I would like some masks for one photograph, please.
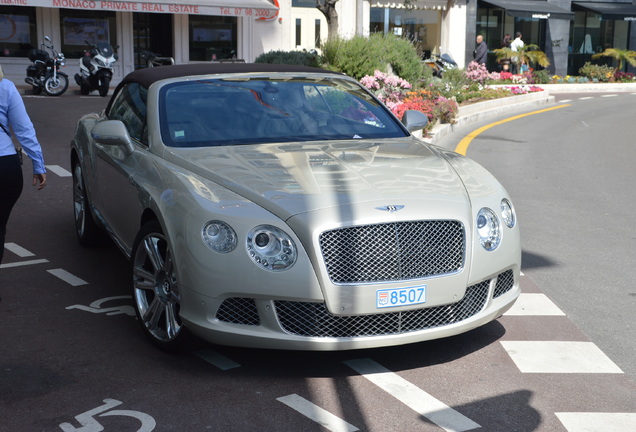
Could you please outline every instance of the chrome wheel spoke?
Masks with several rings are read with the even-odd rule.
[[[135,266],[133,272],[134,276],[134,280],[133,284],[135,289],[144,290],[154,290],[157,284],[157,277],[156,273],[149,272],[139,266]]]
[[[155,333],[160,330],[158,326],[161,318],[162,312],[164,312],[164,305],[156,296],[152,301],[143,317],[144,323],[150,332]]]
[[[146,251],[147,256],[151,263],[156,274],[162,269],[164,265],[164,261],[161,255],[161,253],[158,247],[158,243],[159,239],[155,237],[149,237],[144,240],[144,247]]]
[[[176,311],[176,304],[172,303],[168,303],[165,308],[166,316],[166,331],[168,339],[173,339],[178,333],[180,329],[180,325],[178,321],[178,315]]]

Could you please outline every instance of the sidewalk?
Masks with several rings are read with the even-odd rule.
[[[621,92],[636,93],[636,83],[589,83],[585,84],[542,84],[537,86],[543,88],[545,91],[531,93],[486,101],[463,106],[460,105],[456,124],[438,124],[434,126],[428,137],[423,140],[427,142],[434,143],[451,133],[457,128],[512,111],[552,104],[556,101],[552,94],[563,93],[612,93]],[[521,84],[514,87],[523,87]]]

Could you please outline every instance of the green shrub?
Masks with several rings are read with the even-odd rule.
[[[369,37],[355,36],[351,39],[335,38],[325,43],[323,47],[323,60],[326,68],[342,72],[359,80],[366,75],[373,75],[375,70],[380,70],[384,72],[390,72],[410,82],[415,82],[420,78],[422,71],[422,65],[416,49],[410,41],[397,37],[391,34],[385,35],[373,32]]]
[[[601,82],[608,82],[613,76],[614,70],[612,67],[605,65],[595,65],[590,62],[586,62],[583,67],[579,68],[579,75],[587,78],[593,81],[597,80]]]
[[[551,77],[548,70],[544,69],[540,70],[535,70],[533,73],[534,83],[537,84],[546,84],[551,82]]]
[[[255,59],[255,63],[283,64],[290,65],[298,65],[316,67],[320,67],[320,60],[318,55],[302,51],[270,51],[270,52],[262,54]]]

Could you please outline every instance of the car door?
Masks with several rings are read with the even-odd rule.
[[[119,120],[124,123],[133,143],[134,150],[132,154],[127,155],[122,147],[117,146],[94,143],[96,151],[95,176],[95,182],[99,196],[98,201],[100,205],[99,211],[109,230],[121,248],[130,253],[134,239],[138,230],[143,207],[140,201],[143,192],[140,185],[144,184],[147,177],[144,159],[148,157],[148,149],[146,135],[146,90],[137,83],[130,83],[121,88],[115,96],[104,120]]]

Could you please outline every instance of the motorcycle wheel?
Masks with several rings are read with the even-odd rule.
[[[59,96],[63,94],[67,89],[69,85],[69,81],[67,76],[60,73],[57,74],[57,80],[54,80],[53,76],[48,77],[45,82],[45,87],[44,89],[47,94],[51,96]]]
[[[32,90],[33,95],[40,95],[42,91],[42,88],[39,86],[34,86],[33,85]]]
[[[110,82],[110,76],[105,76],[101,78],[101,84],[98,88],[98,93],[99,91],[100,96],[104,97],[108,94]]]

